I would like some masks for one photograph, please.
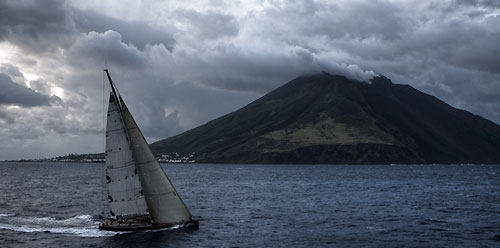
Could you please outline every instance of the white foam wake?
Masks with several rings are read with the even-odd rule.
[[[80,215],[65,219],[58,219],[50,217],[19,217],[12,214],[0,214],[0,229],[5,229],[20,232],[26,232],[30,233],[35,232],[44,232],[73,235],[84,237],[93,237],[112,236],[117,234],[115,233],[98,230],[98,226],[99,222],[92,220],[92,216],[88,215]]]

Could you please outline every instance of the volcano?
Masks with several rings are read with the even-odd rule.
[[[183,155],[194,154],[195,161],[203,163],[248,163],[339,164],[422,163],[500,163],[500,126],[479,116],[453,107],[433,96],[423,93],[408,85],[393,84],[390,79],[383,76],[377,76],[368,83],[351,80],[343,76],[322,73],[298,77],[240,109],[176,136],[161,140],[150,145],[154,153],[168,154],[174,152]]]

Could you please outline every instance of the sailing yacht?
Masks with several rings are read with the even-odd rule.
[[[105,154],[106,158],[105,167],[109,206],[109,218],[105,219],[98,227],[103,230],[114,231],[133,231],[181,227],[198,228],[198,221],[194,219],[150,149],[144,137],[115,86],[107,69],[104,70],[111,86],[107,117]]]

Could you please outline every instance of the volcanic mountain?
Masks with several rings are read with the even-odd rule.
[[[383,76],[376,76],[370,83],[354,81],[344,77],[323,72],[318,74],[299,77],[240,109],[176,136],[153,143],[151,147],[154,152],[166,154],[174,152],[185,155],[194,154],[195,161],[206,163],[299,163],[307,164],[316,163],[338,164],[411,163],[500,163],[500,126],[490,121],[466,111],[454,108],[433,96],[423,93],[408,85],[393,84],[389,79]]]

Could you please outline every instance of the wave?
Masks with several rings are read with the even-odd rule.
[[[0,229],[5,229],[14,231],[31,233],[36,232],[43,232],[73,235],[83,237],[94,237],[113,236],[118,234],[99,230],[98,227],[99,222],[94,220],[91,215],[79,215],[64,219],[58,219],[51,217],[23,217],[15,216],[15,214],[0,214]]]
[[[6,217],[15,216],[15,214],[6,214],[0,213],[0,217]]]
[[[5,229],[18,232],[32,233],[39,232],[63,234],[85,237],[98,237],[113,236],[119,234],[130,233],[128,232],[117,232],[103,231],[98,229],[99,221],[97,221],[90,215],[79,215],[64,219],[59,219],[51,217],[21,217],[14,214],[4,214],[0,213],[0,229]],[[180,225],[171,227],[145,231],[148,232],[155,232],[179,229]]]

